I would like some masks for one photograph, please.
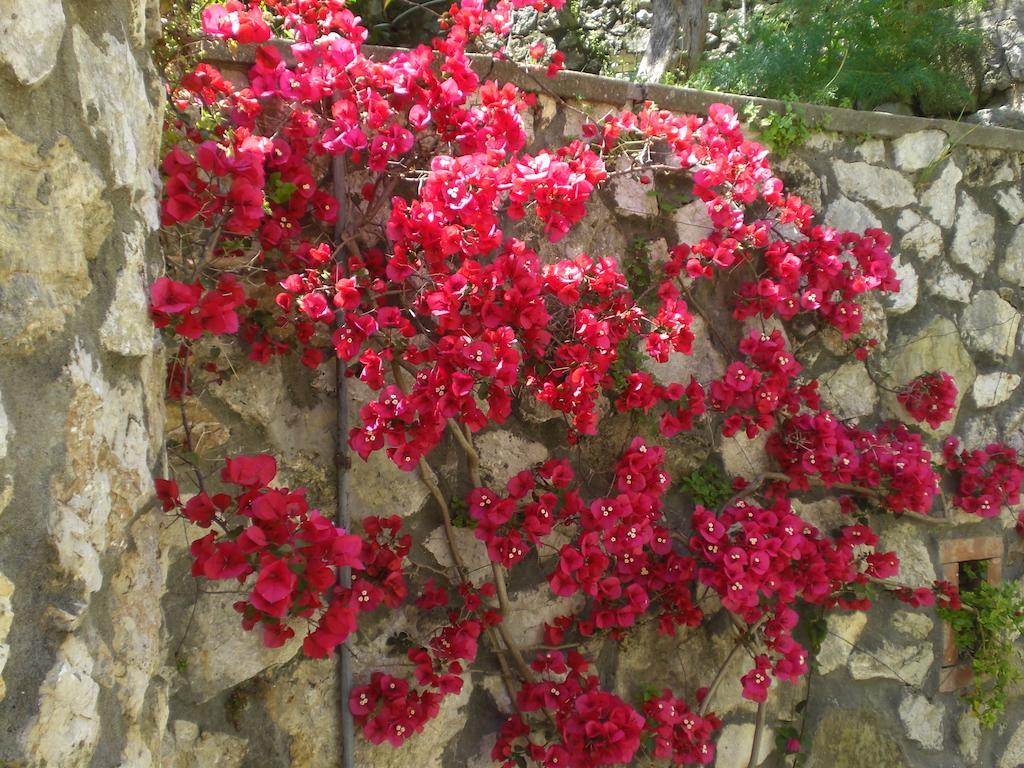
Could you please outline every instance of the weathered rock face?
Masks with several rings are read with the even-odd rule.
[[[161,91],[150,59],[146,2],[111,3],[110,13],[95,13],[81,2],[11,0],[0,8],[0,311],[0,520],[0,676],[0,764],[23,766],[159,765],[167,713],[166,683],[161,679],[166,631],[159,606],[168,567],[159,545],[161,521],[148,507],[152,494],[152,471],[162,448],[164,366],[147,311],[145,287],[158,268],[154,245],[157,147],[160,130]]]
[[[847,709],[831,708],[814,731],[808,765],[814,768],[899,768],[907,764],[896,733],[872,711],[863,709]]]

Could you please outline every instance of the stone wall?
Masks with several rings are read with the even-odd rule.
[[[0,765],[201,768],[325,767],[338,764],[334,663],[304,660],[295,642],[272,652],[239,627],[232,593],[189,577],[189,530],[152,509],[150,477],[161,461],[164,427],[172,447],[181,440],[182,413],[161,403],[163,364],[146,312],[144,286],[155,274],[155,171],[160,93],[146,51],[155,31],[156,9],[136,2],[18,0],[0,13],[0,451]],[[882,342],[880,371],[898,385],[926,369],[946,367],[962,389],[956,428],[972,445],[998,438],[1024,449],[1020,308],[1024,308],[1024,134],[1001,129],[807,107],[812,138],[778,164],[783,177],[839,227],[882,226],[893,233],[906,292],[869,308],[871,332]],[[832,619],[810,687],[778,685],[772,696],[770,727],[808,697],[806,734],[811,766],[1015,766],[1024,761],[1024,700],[1017,691],[1001,726],[980,732],[954,692],[942,692],[942,628],[932,613],[884,603],[869,615],[845,614]],[[329,375],[312,380],[295,360],[254,367],[235,355],[233,376],[189,405],[198,455],[211,466],[226,455],[267,450],[281,457],[283,483],[307,486],[316,505],[333,509],[334,393]],[[623,177],[593,202],[593,219],[544,255],[646,253],[652,258],[701,231],[702,212],[668,181],[659,181],[655,196]],[[357,765],[378,768],[484,766],[507,700],[496,678],[475,677],[424,733],[399,750],[360,744]],[[607,683],[627,697],[651,682],[693,692],[732,645],[721,613],[704,630],[670,641],[642,629],[621,644],[592,648]],[[530,121],[538,142],[576,135],[583,109],[594,115],[648,98],[677,111],[700,112],[719,96],[569,74],[544,84]],[[1020,579],[1022,549],[1008,515],[992,520],[957,517],[937,525],[880,519],[885,545],[900,552],[908,581],[925,584],[943,572],[942,541],[991,537],[1000,543],[1006,578]],[[352,469],[351,503],[357,516],[401,513],[424,545],[413,554],[420,563],[447,566],[437,515],[420,481],[377,457]],[[902,415],[831,337],[800,338],[802,356],[837,412],[869,421]],[[486,481],[494,482],[564,449],[561,426],[528,403],[519,403],[509,427],[479,435]],[[744,441],[694,437],[668,445],[674,478],[710,462],[728,475],[757,473]],[[401,633],[416,634],[416,611],[386,614],[361,631],[354,645],[359,670],[401,662]],[[734,680],[723,687],[717,709],[726,719],[717,766],[745,766],[754,731],[753,712]],[[524,643],[535,642],[540,623],[558,610],[543,583],[518,575],[510,625]],[[663,377],[715,376],[724,360],[706,344],[656,371]],[[633,426],[612,416],[610,438],[582,445],[579,457],[600,476]],[[432,458],[446,487],[457,488],[456,454],[449,445]],[[827,528],[838,518],[833,502],[808,499],[801,512]],[[500,65],[490,73],[535,89],[539,84]],[[484,556],[467,529],[458,529],[472,560]],[[765,765],[781,762],[770,733],[764,744]]]
[[[150,506],[153,469],[163,449],[163,362],[147,311],[146,286],[158,271],[158,151],[163,93],[147,51],[158,31],[157,3],[140,0],[6,0],[0,7],[0,672],[0,766],[155,766],[166,720],[167,685],[159,673],[164,659],[163,620],[154,603],[163,589],[166,563],[157,549],[162,522]]]
[[[973,446],[997,438],[1024,449],[1024,397],[1019,313],[1024,306],[1024,133],[887,115],[807,107],[812,137],[777,165],[786,181],[837,226],[859,229],[880,225],[893,234],[904,293],[868,307],[870,331],[881,341],[880,372],[892,386],[927,370],[943,367],[954,374],[961,391],[956,429]],[[812,766],[1015,766],[1024,760],[1024,699],[1016,692],[1006,716],[993,731],[980,731],[955,692],[940,692],[944,633],[933,613],[882,600],[871,614],[851,613],[833,617],[810,686],[778,684],[772,693],[765,765],[779,765],[772,724],[793,717],[795,704],[808,697],[805,737]],[[165,764],[174,768],[284,766],[327,768],[338,761],[334,664],[304,660],[296,643],[272,652],[241,631],[229,604],[238,597],[197,586],[187,575],[186,534],[177,524],[163,532],[171,569],[163,605],[169,629],[164,673],[172,682]],[[195,403],[190,414],[203,460],[264,449],[281,457],[283,482],[306,484],[320,508],[333,510],[332,435],[334,396],[329,375],[312,381],[293,360],[257,367],[235,358],[235,375]],[[656,195],[624,177],[595,200],[587,223],[543,255],[647,253],[653,259],[677,242],[697,239],[704,214],[668,182],[659,181]],[[476,676],[424,732],[399,750],[359,743],[357,765],[378,768],[483,766],[508,702],[498,679]],[[622,643],[591,646],[607,683],[626,697],[653,683],[692,692],[732,647],[727,620],[719,613],[707,628],[671,641],[641,629]],[[593,115],[650,97],[672,110],[700,112],[720,96],[572,74],[545,83],[530,119],[535,137],[552,141],[577,134],[583,110]],[[1003,552],[1005,578],[1020,578],[1023,551],[1008,513],[992,521],[962,515],[936,525],[878,518],[884,546],[900,553],[907,583],[924,585],[943,575],[941,541],[994,536]],[[420,481],[375,455],[368,464],[356,461],[349,487],[354,515],[401,514],[425,546],[414,551],[414,561],[449,567],[438,514]],[[797,340],[810,372],[821,379],[825,398],[840,415],[871,422],[904,415],[831,336]],[[518,403],[508,427],[478,435],[486,481],[501,483],[513,473],[565,450],[561,425],[527,403]],[[728,475],[756,475],[761,468],[743,439],[709,441],[696,435],[669,443],[669,469],[675,479],[709,462]],[[353,645],[359,671],[402,662],[402,634],[417,635],[418,616],[411,610],[390,613],[362,630]],[[722,768],[746,766],[754,731],[753,708],[734,679],[722,688],[717,709],[726,719],[717,765]],[[524,644],[537,642],[540,623],[565,607],[554,603],[545,584],[520,573],[510,622]],[[633,427],[611,415],[607,438],[583,445],[578,457],[601,476]],[[677,357],[657,372],[667,380],[695,373],[704,380],[722,372],[723,358],[705,342],[691,358]],[[447,489],[458,488],[457,452],[450,445],[431,457]],[[826,528],[841,519],[835,502],[811,498],[800,511]],[[484,564],[487,557],[468,529],[457,529],[472,563]],[[168,438],[180,439],[180,416],[168,413]],[[515,80],[514,71],[501,65],[490,75]],[[520,86],[537,89],[539,80],[518,76]],[[950,429],[931,433],[933,444]],[[703,299],[714,314],[714,296]]]

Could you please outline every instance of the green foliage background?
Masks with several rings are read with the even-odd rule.
[[[870,109],[888,101],[912,105],[919,113],[956,115],[974,108],[972,62],[979,56],[983,40],[979,32],[965,23],[968,11],[976,5],[976,0],[781,0],[777,4],[756,6],[744,29],[732,29],[742,42],[731,53],[712,52],[688,86],[787,100]]]

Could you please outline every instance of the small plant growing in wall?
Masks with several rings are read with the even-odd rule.
[[[791,150],[804,144],[810,136],[810,128],[798,111],[788,104],[782,112],[774,112],[753,104],[748,104],[743,112],[746,122],[757,131],[760,137],[778,158],[784,158]]]
[[[896,553],[882,549],[867,514],[929,519],[941,478],[922,434],[901,422],[869,427],[842,420],[829,410],[782,329],[793,322],[829,330],[852,356],[869,356],[860,301],[866,294],[899,290],[885,231],[837,232],[782,186],[763,146],[746,138],[732,109],[716,103],[706,116],[672,114],[649,103],[589,120],[564,142],[531,144],[526,121],[536,98],[513,84],[490,80],[470,49],[500,53],[513,7],[560,5],[542,0],[455,3],[441,16],[442,36],[412,50],[368,55],[365,28],[341,0],[228,0],[202,11],[205,33],[252,49],[247,81],[239,83],[201,62],[171,89],[162,220],[178,246],[151,290],[152,317],[170,340],[167,393],[181,408],[182,433],[173,477],[157,481],[163,509],[193,524],[192,574],[239,585],[238,620],[273,648],[295,639],[310,659],[332,656],[381,615],[407,612],[425,619],[387,643],[404,664],[363,671],[345,696],[343,714],[370,742],[400,747],[428,727],[476,673],[497,673],[509,702],[491,757],[501,767],[626,765],[643,753],[667,765],[706,765],[714,762],[721,681],[734,675],[764,730],[771,687],[804,679],[812,665],[803,616],[839,609],[867,610],[879,593],[919,606],[932,604],[941,586],[902,587]],[[338,393],[338,509],[325,514],[305,490],[282,483],[278,456],[247,452],[207,466],[191,438],[188,400],[228,377],[230,364],[208,351],[211,338],[241,348],[254,365],[291,355],[313,372],[332,366]],[[709,224],[699,241],[671,243],[668,257],[553,250],[588,223],[589,206],[614,175],[678,178],[704,207]],[[633,699],[604,685],[596,665],[601,643],[617,643],[645,624],[671,639],[705,628],[712,596],[735,628],[735,648],[697,689],[649,688]],[[508,423],[525,406],[547,409],[561,420],[553,455],[499,483],[485,481],[482,432]],[[349,454],[417,477],[431,497],[430,508],[355,520],[346,517],[344,483]],[[977,460],[952,448],[947,464],[960,475],[954,504],[985,517],[1019,501],[1022,469],[1014,451],[999,447]],[[688,477],[691,504],[674,493],[666,456],[687,432],[715,441],[749,439],[770,471],[725,481],[707,468]],[[524,638],[508,622],[520,582],[536,575],[559,612]],[[680,381],[662,373],[673,356],[693,354],[697,314],[727,365]],[[908,421],[947,421],[948,385],[908,381]],[[825,531],[800,515],[793,502],[811,494],[836,496],[850,520]],[[423,566],[423,523],[434,518],[447,553],[447,566]],[[355,380],[370,394],[349,425],[346,387]],[[722,321],[707,313],[706,297],[728,280]],[[614,454],[606,468],[590,467],[581,449],[597,446]],[[615,419],[642,427],[614,440]],[[452,472],[436,471],[440,456],[457,455]],[[554,77],[562,59],[543,51]],[[469,547],[487,566],[471,569]]]
[[[1024,631],[1024,594],[1018,582],[1004,582],[993,585],[986,578],[984,560],[964,564],[964,576],[961,580],[958,597],[939,602],[938,615],[950,625],[961,658],[969,663],[973,674],[969,688],[964,695],[978,721],[987,728],[993,727],[1003,713],[1010,687],[1022,679],[1022,651],[1018,643]]]

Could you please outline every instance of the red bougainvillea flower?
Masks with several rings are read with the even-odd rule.
[[[914,419],[928,424],[934,430],[951,418],[956,406],[958,391],[954,380],[949,373],[939,372],[922,374],[905,386],[897,395],[897,399]]]

